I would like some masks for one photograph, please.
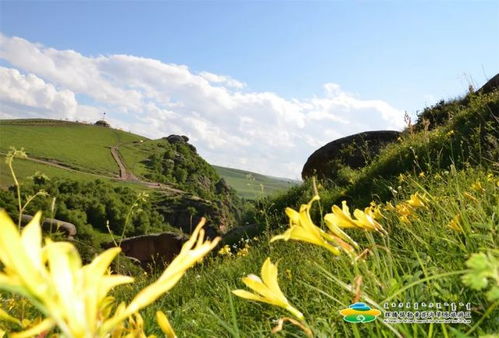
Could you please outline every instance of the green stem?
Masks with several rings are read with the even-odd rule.
[[[17,194],[18,204],[19,215],[18,220],[18,227],[19,231],[21,228],[22,208],[21,197],[20,186],[14,171],[13,166],[13,159],[15,155],[11,155],[13,156],[9,158],[8,163],[9,168],[11,173],[11,175],[14,181],[14,184],[16,187]]]
[[[402,288],[395,293],[391,296],[382,301],[381,303],[386,303],[388,302],[406,290],[421,283],[434,279],[455,275],[463,274],[470,271],[471,270],[461,270],[457,271],[454,271],[440,274],[427,277],[418,281],[412,283]]]
[[[497,301],[491,305],[480,319],[481,320],[477,321],[473,327],[464,334],[469,335],[475,330],[475,329],[479,327],[479,326],[492,311],[499,305],[499,301]]]

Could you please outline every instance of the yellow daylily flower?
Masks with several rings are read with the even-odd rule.
[[[170,290],[180,279],[186,271],[188,269],[200,261],[217,245],[221,239],[219,236],[212,241],[204,240],[205,232],[202,228],[206,221],[203,217],[190,237],[188,241],[184,243],[180,252],[156,281],[140,291],[122,313],[112,318],[103,324],[104,331],[105,330],[127,317],[152,303],[162,295]]]
[[[400,173],[398,177],[398,182],[401,183],[405,181],[406,180],[406,176],[402,173]]]
[[[218,252],[218,254],[223,256],[225,255],[230,256],[232,255],[231,251],[231,247],[227,244],[223,246]]]
[[[325,223],[329,230],[338,238],[344,240],[340,242],[345,243],[344,241],[348,242],[355,246],[355,248],[358,248],[358,244],[349,236],[344,232],[343,232],[337,224],[335,219],[334,214],[325,214],[324,219]],[[338,240],[334,241],[332,242],[338,242]]]
[[[460,223],[460,215],[457,215],[446,225],[450,228],[458,232],[463,232],[463,229]]]
[[[34,326],[22,332],[15,333],[11,333],[9,337],[14,338],[29,338],[37,336],[52,329],[55,324],[55,323],[51,318],[47,318]]]
[[[383,233],[387,233],[386,232],[379,222],[376,221],[373,216],[373,212],[370,207],[366,207],[368,208],[365,208],[364,212],[358,209],[354,209],[354,215],[356,219],[355,221],[354,219],[355,224],[362,228],[369,230],[375,230]]]
[[[373,200],[370,204],[371,205],[367,208],[366,207],[366,213],[369,213],[367,214],[375,219],[379,219],[384,218],[384,217],[381,211],[381,205],[377,205]],[[368,209],[370,210],[367,211],[367,209]]]
[[[385,206],[385,210],[391,211],[395,211],[396,209],[391,202],[387,202]]]
[[[485,190],[481,184],[482,183],[478,181],[474,183],[471,186],[472,189],[477,192],[485,192]]]
[[[42,248],[41,228],[39,223],[41,214],[37,213],[28,225],[19,233],[16,226],[4,211],[0,211],[0,260],[5,267],[0,274],[0,288],[24,295],[49,318],[25,332],[33,332],[37,328],[41,327],[47,330],[48,326],[58,326],[63,334],[69,337],[90,337],[96,332],[100,325],[98,308],[102,300],[113,286],[134,281],[131,277],[115,275],[111,276],[107,272],[110,263],[121,249],[113,248],[106,251],[97,257],[89,265],[82,267],[80,258],[76,249],[70,242],[53,242],[48,239]],[[19,332],[20,337],[24,336]]]
[[[425,201],[426,203],[427,201],[427,199],[422,196],[421,197],[418,193],[418,191],[410,196],[410,199],[406,201],[411,207],[426,207]]]
[[[161,311],[157,311],[156,314],[156,318],[157,322],[164,334],[165,334],[167,338],[175,338],[177,337],[165,314]]]
[[[248,255],[250,246],[248,243],[245,243],[244,247],[241,248],[237,251],[236,256],[243,257]]]
[[[302,241],[321,246],[325,248],[335,255],[339,255],[340,253],[339,249],[332,245],[324,236],[325,232],[314,224],[310,216],[309,212],[314,201],[320,200],[316,194],[308,204],[304,204],[300,208],[299,212],[287,207],[285,211],[290,220],[290,228],[282,234],[274,236],[270,241],[271,243],[277,240],[295,240]]]
[[[232,292],[239,297],[247,299],[266,303],[284,308],[296,317],[301,320],[304,318],[302,313],[291,305],[279,287],[277,278],[278,274],[277,266],[271,263],[270,258],[267,258],[264,263],[261,269],[261,278],[253,274],[248,275],[242,279],[243,283],[252,290],[256,292],[254,293],[244,290],[233,290]]]
[[[346,201],[342,201],[342,209],[335,205],[332,206],[332,213],[326,214],[324,219],[333,224],[340,228],[356,228],[357,226],[352,217],[348,206]]]
[[[399,219],[403,222],[405,223],[409,223],[410,222],[408,217],[413,214],[413,210],[410,205],[409,205],[405,203],[401,203],[396,205],[396,210],[399,215]]]
[[[156,282],[139,292],[128,306],[122,302],[112,314],[114,299],[106,294],[115,286],[134,281],[131,277],[111,274],[108,269],[112,261],[121,250],[120,248],[111,248],[100,254],[90,263],[83,266],[76,248],[70,242],[53,242],[47,238],[43,247],[38,213],[20,234],[16,226],[4,211],[0,209],[0,262],[3,266],[0,276],[0,289],[23,295],[44,314],[48,317],[26,331],[10,335],[18,338],[29,337],[48,331],[57,326],[63,336],[72,338],[115,337],[129,336],[138,337],[145,337],[143,330],[143,321],[138,311],[151,303],[174,286],[183,275],[185,271],[199,261],[218,244],[220,237],[212,241],[204,241],[204,219],[196,228],[191,237],[183,246],[180,253],[172,262]],[[127,325],[122,324],[127,319]]]
[[[345,241],[339,237],[333,234],[328,233],[324,233],[324,237],[329,241],[336,244],[339,247],[344,250],[347,254],[351,254],[355,252],[355,249],[356,248],[358,248],[358,244],[355,241],[351,240],[351,243],[356,247],[355,248]]]
[[[342,201],[342,209],[335,205],[331,208],[333,212],[325,215],[324,219],[329,229],[336,235],[344,240],[350,241],[354,243],[351,239],[345,238],[337,232],[337,228],[361,228],[367,230],[374,230],[382,232],[385,232],[382,226],[375,219],[376,215],[380,215],[380,211],[376,212],[373,206],[368,207],[363,211],[356,209],[354,211],[355,220],[351,215],[346,201]]]
[[[478,202],[478,199],[474,197],[474,196],[467,192],[463,192],[463,196],[475,202]]]

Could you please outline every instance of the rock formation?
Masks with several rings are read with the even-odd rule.
[[[333,162],[335,161],[352,168],[360,168],[367,164],[367,158],[372,157],[379,153],[380,149],[387,144],[396,140],[401,133],[397,131],[369,131],[356,134],[335,140],[318,149],[309,157],[302,170],[302,178],[305,179],[316,175],[322,178],[330,178],[334,176],[334,167]]]
[[[492,92],[492,91],[499,90],[499,73],[498,73],[480,88],[478,91],[479,92],[484,94]]]
[[[183,244],[186,240],[186,238],[179,234],[168,232],[158,234],[144,235],[122,239],[120,246],[125,256],[139,260],[142,268],[146,269],[150,269],[156,266],[162,268],[171,262],[180,251]],[[102,244],[102,248],[109,248],[115,246],[113,242]]]
[[[41,224],[42,228],[46,229],[46,230],[51,228],[55,231],[56,230],[61,230],[67,235],[68,239],[72,239],[76,236],[77,232],[76,227],[74,224],[56,219],[50,218],[45,218]],[[22,215],[21,220],[23,224],[30,222],[34,217],[30,215]]]

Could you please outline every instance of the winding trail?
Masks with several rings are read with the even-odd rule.
[[[76,173],[81,173],[99,178],[103,178],[118,181],[137,183],[152,189],[155,189],[176,194],[188,194],[187,192],[170,186],[166,184],[157,182],[150,182],[141,180],[127,170],[122,160],[117,146],[111,147],[111,153],[120,170],[120,175],[119,177],[93,173],[88,171],[83,170],[80,168],[75,168],[61,162],[55,160],[30,157],[23,159],[30,161],[54,167]],[[0,152],[0,156],[6,156],[6,153]]]
[[[121,180],[132,181],[139,181],[139,179],[132,173],[126,169],[126,167],[121,158],[121,156],[118,149],[118,146],[113,146],[109,149],[111,149],[111,154],[115,161],[119,167],[120,171],[120,178]]]
[[[124,181],[131,182],[136,182],[146,186],[150,188],[156,189],[167,190],[174,193],[179,194],[186,194],[186,192],[182,190],[174,188],[168,185],[162,183],[156,182],[149,182],[141,180],[134,175],[131,171],[127,170],[126,166],[123,161],[119,152],[118,146],[111,146],[111,153],[114,159],[119,167],[120,171],[120,177],[119,179]]]

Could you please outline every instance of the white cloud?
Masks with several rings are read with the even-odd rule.
[[[238,81],[228,76],[218,75],[213,73],[207,72],[202,72],[198,74],[211,83],[225,85],[232,88],[241,89],[245,87],[246,85],[245,83]]]
[[[174,133],[188,135],[201,154],[211,163],[235,167],[239,167],[276,176],[298,177],[308,156],[319,147],[333,139],[357,132],[379,129],[400,129],[403,124],[403,113],[384,101],[363,99],[342,90],[338,84],[326,83],[322,95],[301,99],[286,99],[272,92],[250,92],[245,90],[245,84],[227,76],[204,72],[197,74],[184,65],[170,64],[157,60],[128,55],[86,56],[74,51],[49,48],[23,39],[0,34],[0,58],[8,62],[13,68],[1,68],[0,96],[2,116],[28,116],[77,118],[81,120],[95,120],[105,110],[114,125],[153,138],[158,138]],[[92,104],[75,102],[79,96],[89,98]]]
[[[51,84],[33,74],[24,75],[15,69],[0,67],[0,97],[1,109],[4,114],[10,116],[17,109],[21,109],[34,115],[42,113],[54,117],[74,117],[76,111],[77,103],[73,92],[66,89],[62,90],[58,90]]]

